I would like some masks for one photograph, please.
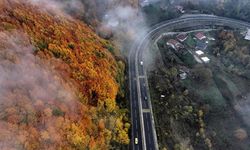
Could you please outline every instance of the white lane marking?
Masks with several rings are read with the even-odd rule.
[[[146,122],[147,131],[150,132],[150,130],[149,123],[147,119],[147,115],[145,116],[147,121]]]
[[[137,120],[135,120],[136,124],[135,122],[136,126],[136,131],[137,129]]]
[[[149,139],[149,143],[150,145],[152,141],[151,140],[151,134],[149,129],[149,125],[148,128],[148,134],[149,132],[148,136],[150,140]]]
[[[151,144],[150,134],[147,134],[148,138],[148,144]]]

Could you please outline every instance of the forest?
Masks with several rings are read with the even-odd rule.
[[[81,21],[49,9],[43,8],[33,5],[26,1],[5,0],[0,2],[0,70],[1,74],[0,83],[0,105],[1,109],[0,114],[0,144],[2,149],[25,149],[29,150],[40,149],[116,149],[122,145],[127,145],[129,142],[128,132],[130,125],[127,114],[128,110],[120,107],[126,102],[125,93],[125,62],[118,52],[117,48],[108,41],[102,39],[95,34],[91,27]]]
[[[250,12],[249,8],[250,6],[250,2],[246,0],[161,0],[157,2],[149,5],[143,8],[148,24],[152,25],[166,20],[175,18],[180,16],[183,15],[177,8],[177,6],[182,6],[185,12],[184,14],[212,14],[216,15],[221,16],[238,19],[246,21],[250,21]]]

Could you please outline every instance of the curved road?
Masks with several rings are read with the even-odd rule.
[[[141,63],[143,60],[143,51],[151,44],[156,41],[157,38],[161,36],[162,33],[184,28],[200,26],[227,26],[232,28],[241,29],[245,29],[250,28],[250,23],[228,18],[202,14],[197,14],[195,15],[185,15],[179,18],[174,19],[163,22],[154,26],[143,36],[139,38],[134,43],[130,51],[129,56],[129,76],[130,96],[131,122],[132,126],[131,141],[131,149],[138,150],[158,150],[158,146],[153,114],[150,98],[148,85],[146,72],[144,67]],[[136,137],[138,139],[138,143],[136,145],[135,141]]]

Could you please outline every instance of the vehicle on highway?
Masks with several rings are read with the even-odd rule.
[[[147,100],[147,96],[145,96],[145,100]]]
[[[140,61],[140,64],[143,65],[143,61]]]
[[[138,144],[138,138],[135,138],[135,144]]]

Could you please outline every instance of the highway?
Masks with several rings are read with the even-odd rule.
[[[163,22],[156,25],[150,28],[146,34],[138,38],[134,43],[131,48],[128,59],[129,63],[129,75],[130,97],[131,123],[132,125],[131,130],[131,149],[138,150],[158,150],[158,146],[153,114],[146,72],[145,63],[141,64],[141,61],[145,62],[143,55],[143,52],[148,48],[150,44],[154,43],[161,35],[163,33],[169,32],[177,29],[181,29],[190,27],[203,26],[227,26],[236,29],[245,29],[250,28],[250,23],[228,18],[215,16],[213,15],[198,14],[194,15],[185,15],[179,18],[174,19]],[[138,138],[138,143],[135,143],[135,138]]]

